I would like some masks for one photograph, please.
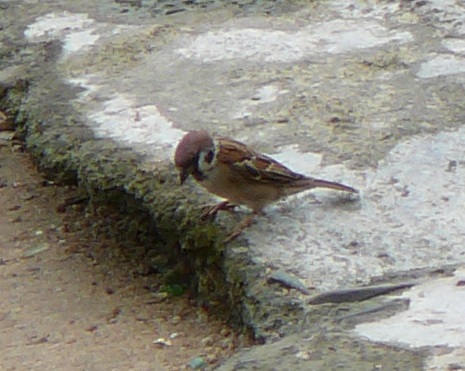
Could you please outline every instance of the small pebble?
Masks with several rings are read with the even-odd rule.
[[[298,358],[304,360],[308,360],[310,359],[310,355],[308,352],[304,351],[301,351],[296,354],[297,359]]]
[[[29,258],[34,256],[49,249],[50,246],[46,243],[43,243],[26,251],[23,255],[24,258]]]
[[[167,347],[172,345],[172,344],[171,340],[163,338],[159,338],[155,340],[154,339],[153,343],[162,347]]]
[[[210,346],[214,344],[214,336],[212,335],[206,337],[201,340],[202,345],[206,346]]]
[[[201,357],[196,357],[189,362],[188,366],[193,369],[201,369],[206,367],[207,365],[206,361]]]

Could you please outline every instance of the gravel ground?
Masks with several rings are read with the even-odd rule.
[[[79,195],[74,186],[57,185],[47,180],[36,169],[30,157],[24,152],[21,144],[13,139],[13,132],[0,132],[0,273],[0,369],[5,370],[27,369],[34,370],[177,370],[198,367],[213,368],[249,342],[246,337],[238,335],[222,320],[198,305],[189,295],[171,296],[161,291],[158,274],[140,274],[143,258],[137,248],[127,249],[124,243],[104,232],[101,216],[91,211],[85,202],[67,205],[66,201]],[[113,216],[105,215],[110,221]]]

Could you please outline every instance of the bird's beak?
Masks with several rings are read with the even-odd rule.
[[[189,175],[189,170],[186,168],[182,168],[181,167],[179,176],[180,180],[180,184],[183,185],[184,181],[185,182]]]

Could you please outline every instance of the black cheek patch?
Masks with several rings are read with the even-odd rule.
[[[214,156],[214,152],[213,151],[209,151],[206,155],[204,159],[209,165],[213,160]]]

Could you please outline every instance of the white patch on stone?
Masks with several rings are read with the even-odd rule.
[[[274,207],[268,208],[267,216],[243,233],[248,239],[251,252],[258,259],[271,262],[299,275],[321,289],[333,289],[369,282],[371,278],[393,271],[399,271],[422,267],[440,266],[445,264],[465,262],[465,215],[462,208],[465,203],[465,166],[462,160],[465,146],[465,128],[456,131],[412,138],[397,145],[375,171],[351,172],[341,164],[332,166],[321,166],[316,156],[300,154],[295,148],[283,149],[283,155],[272,155],[295,170],[311,176],[343,183],[358,188],[362,192],[360,201],[343,201],[350,196],[340,192],[321,189],[310,191],[315,197],[309,198],[307,193],[292,197]]]
[[[313,153],[306,153],[299,151],[299,145],[288,145],[279,148],[277,154],[270,155],[270,156],[288,167],[294,171],[304,174],[311,174],[318,170],[322,159],[322,155]]]
[[[90,127],[98,138],[105,138],[112,139],[123,145],[132,147],[137,152],[154,156],[155,160],[165,160],[173,158],[174,148],[185,132],[174,128],[171,122],[164,117],[155,105],[141,105],[128,94],[115,95],[104,101],[100,108],[89,114],[89,118],[96,124]],[[70,80],[74,84],[84,88],[85,90],[79,94],[79,100],[83,102],[93,102],[101,89],[89,81],[92,77],[78,79]]]
[[[97,22],[93,19],[89,18],[87,14],[72,13],[64,11],[65,12],[50,13],[36,19],[34,23],[28,26],[24,32],[25,37],[30,41],[35,42],[40,42],[54,40],[61,40],[63,43],[63,56],[68,56],[74,53],[81,52],[92,46],[96,45],[97,41],[103,36],[112,36],[120,33],[125,30],[134,29],[136,26],[116,26],[112,24]]]
[[[96,76],[82,76],[67,80],[84,89],[78,95],[78,101],[94,108],[98,101],[99,108],[89,114],[89,118],[96,123],[91,128],[95,133],[96,137],[113,139],[123,145],[132,147],[137,152],[153,155],[156,160],[165,160],[172,157],[175,145],[186,132],[173,128],[172,124],[163,116],[155,105],[139,105],[136,100],[128,94],[115,94],[102,102],[101,91],[103,87],[94,82],[100,79]],[[24,33],[27,39],[33,42],[39,42],[57,39],[63,42],[63,55],[67,56],[85,49],[90,46],[95,44],[102,35],[114,35],[132,27],[130,26],[115,26],[103,23],[98,23],[91,19],[85,14],[75,14],[67,12],[50,13],[36,19],[35,23],[31,24]]]
[[[28,26],[24,33],[26,38],[33,42],[38,42],[58,39],[64,41],[64,46],[65,54],[75,52],[94,44],[100,37],[96,32],[96,24],[94,20],[89,18],[86,14],[75,14],[67,12],[50,13],[36,19],[35,23]]]
[[[465,58],[455,55],[447,54],[442,55],[438,55],[434,57],[430,60],[422,64],[417,74],[418,77],[423,78],[430,78],[444,75],[448,75],[461,73],[465,73]]]
[[[388,29],[373,21],[359,21],[335,20],[317,25],[315,29],[311,28],[307,28],[307,32],[313,29],[314,35],[311,36],[317,40],[317,45],[323,49],[320,51],[337,54],[354,50],[369,48],[379,46],[391,42],[395,42],[404,43],[412,40],[411,34],[407,32],[400,32]]]
[[[445,47],[453,52],[461,54],[465,54],[465,40],[463,39],[447,39],[442,42],[442,43]]]
[[[64,43],[63,47],[65,55],[77,52],[83,50],[88,47],[95,44],[100,37],[101,36],[96,33],[96,29],[93,28],[85,30],[67,34],[64,38]]]
[[[125,95],[118,95],[104,103],[101,110],[90,115],[90,119],[94,121],[97,125],[92,127],[97,137],[110,138],[124,144],[132,146],[137,152],[137,147],[142,145],[143,147],[150,146],[154,150],[162,148],[172,148],[186,132],[173,128],[171,123],[163,116],[155,105],[138,106],[136,101]],[[168,152],[159,151],[161,158],[166,157],[171,157],[172,153]]]
[[[279,90],[278,86],[272,85],[267,85],[258,89],[256,93],[253,97],[252,103],[256,104],[269,103],[275,101],[278,97],[280,95],[287,93],[287,91],[283,90]]]
[[[88,18],[87,14],[77,14],[66,12],[60,13],[50,13],[36,19],[35,23],[28,26],[24,32],[26,38],[32,41],[40,41],[58,38],[64,33],[82,30],[94,24],[94,20]]]
[[[393,345],[401,345],[416,348],[431,346],[462,347],[461,353],[463,358],[465,345],[465,286],[456,284],[465,281],[465,268],[455,272],[453,277],[442,278],[425,282],[403,293],[400,297],[409,299],[409,309],[391,317],[374,322],[358,324],[353,332],[372,341],[385,343]],[[430,361],[430,368],[440,366],[447,357],[449,362],[454,362],[448,357],[439,356]],[[437,369],[448,369],[445,367]]]
[[[231,112],[231,117],[235,119],[241,119],[253,116],[253,107],[263,104],[271,103],[277,100],[279,97],[288,93],[288,90],[282,89],[276,85],[266,85],[259,88],[252,97],[248,97],[240,101],[240,103],[236,109],[235,107],[235,112]]]
[[[284,31],[268,29],[257,29],[251,28],[210,31],[188,40],[185,47],[177,49],[177,53],[185,58],[211,62],[230,59],[238,59],[252,61],[279,62],[292,62],[320,53],[331,53],[335,54],[353,51],[377,46],[392,42],[404,43],[412,40],[411,34],[407,32],[401,32],[390,30],[373,21],[365,20],[334,20],[327,22],[314,24],[297,31]]]

